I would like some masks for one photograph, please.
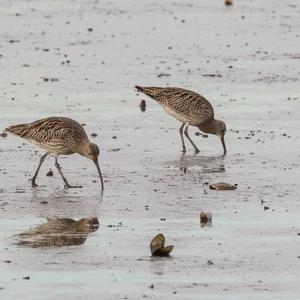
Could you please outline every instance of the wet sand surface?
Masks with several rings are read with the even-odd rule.
[[[14,136],[0,137],[0,299],[171,299],[299,299],[300,257],[299,181],[300,171],[299,47],[300,7],[298,1],[240,1],[231,7],[225,7],[222,1],[98,1],[19,1],[1,1],[0,10],[0,128],[53,115],[71,117],[84,124],[88,134],[97,133],[90,139],[100,146],[102,171],[105,179],[105,192],[101,195],[99,179],[93,163],[77,155],[59,158],[70,184],[83,184],[83,189],[64,190],[62,181],[55,169],[53,158],[47,159],[37,180],[39,187],[32,189],[29,181],[42,153],[37,147]],[[179,123],[167,114],[153,101],[133,91],[135,85],[180,86],[200,92],[214,104],[216,117],[226,121],[228,155],[223,158],[221,143],[217,137],[194,136],[196,129],[190,128],[190,134],[202,152],[194,156],[190,144],[186,156],[180,153]],[[77,220],[96,216],[100,222],[98,230],[86,232],[78,244],[34,248],[19,243],[20,234],[47,222],[45,218],[71,218]],[[150,256],[149,242],[159,231],[165,235],[167,245],[176,245],[170,257],[154,258]],[[221,181],[239,185],[234,191],[209,190],[208,184]],[[200,211],[212,211],[212,227],[200,227]],[[141,99],[146,100],[146,111],[142,113],[139,106]],[[50,167],[55,172],[53,177],[45,176]]]

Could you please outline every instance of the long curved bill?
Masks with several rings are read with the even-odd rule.
[[[101,171],[99,165],[98,160],[94,160],[94,162],[96,166],[100,179],[101,183],[101,189],[103,192],[104,188],[104,185]]]
[[[224,152],[224,154],[225,156],[227,152],[225,142],[224,137],[225,136],[221,137],[221,140]]]

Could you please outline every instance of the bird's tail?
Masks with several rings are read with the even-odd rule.
[[[143,87],[136,85],[135,88],[136,88],[138,92],[143,92]]]
[[[13,134],[17,136],[24,137],[28,132],[30,127],[29,124],[19,124],[17,125],[13,125],[5,129],[4,132],[7,132]]]
[[[135,88],[136,88],[138,92],[141,92],[155,99],[156,96],[161,92],[161,88],[155,87],[145,87],[137,86],[136,84]]]

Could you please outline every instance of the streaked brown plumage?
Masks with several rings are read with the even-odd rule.
[[[43,119],[30,123],[14,125],[7,128],[5,131],[23,138],[39,146],[47,151],[41,158],[39,165],[32,179],[32,187],[37,186],[35,182],[37,176],[40,168],[44,160],[48,154],[54,154],[55,158],[55,165],[64,181],[66,188],[77,187],[82,187],[80,186],[71,186],[63,174],[61,168],[58,163],[58,155],[68,155],[77,153],[90,159],[95,163],[101,182],[101,186],[103,191],[103,181],[102,176],[98,162],[99,150],[98,146],[90,142],[86,133],[82,126],[77,122],[69,118],[63,117],[50,117]]]
[[[137,90],[149,96],[161,104],[165,111],[181,122],[180,133],[183,150],[181,151],[186,152],[186,150],[183,136],[183,132],[194,148],[196,153],[200,151],[188,135],[188,126],[190,125],[198,127],[203,132],[216,135],[220,137],[223,145],[224,155],[226,154],[226,148],[224,138],[226,131],[226,126],[224,122],[219,120],[214,119],[214,111],[212,106],[209,101],[199,94],[189,90],[173,87],[144,87],[136,86]]]

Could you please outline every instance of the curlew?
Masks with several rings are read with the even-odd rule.
[[[96,166],[100,178],[102,191],[104,189],[102,176],[98,161],[98,157],[100,152],[98,146],[95,144],[90,142],[84,129],[77,121],[64,117],[49,117],[31,123],[14,125],[7,128],[5,131],[25,139],[33,143],[46,150],[46,153],[41,158],[38,166],[33,177],[29,180],[31,180],[32,187],[38,186],[35,182],[40,169],[47,155],[53,154],[55,158],[55,165],[65,184],[65,188],[69,188],[82,187],[80,186],[71,186],[64,175],[58,161],[58,155],[68,155],[77,153],[88,158],[93,161]]]
[[[183,133],[194,148],[196,153],[200,151],[189,136],[188,131],[189,126],[195,126],[200,130],[205,133],[217,135],[221,140],[225,156],[226,152],[226,147],[224,137],[226,130],[226,126],[224,122],[214,118],[214,111],[212,106],[209,101],[199,94],[189,90],[173,87],[168,87],[164,88],[160,87],[144,87],[136,86],[137,90],[149,96],[162,105],[162,106],[166,112],[174,117],[182,123],[182,125],[179,130],[183,149],[182,152],[185,154],[186,150]]]

